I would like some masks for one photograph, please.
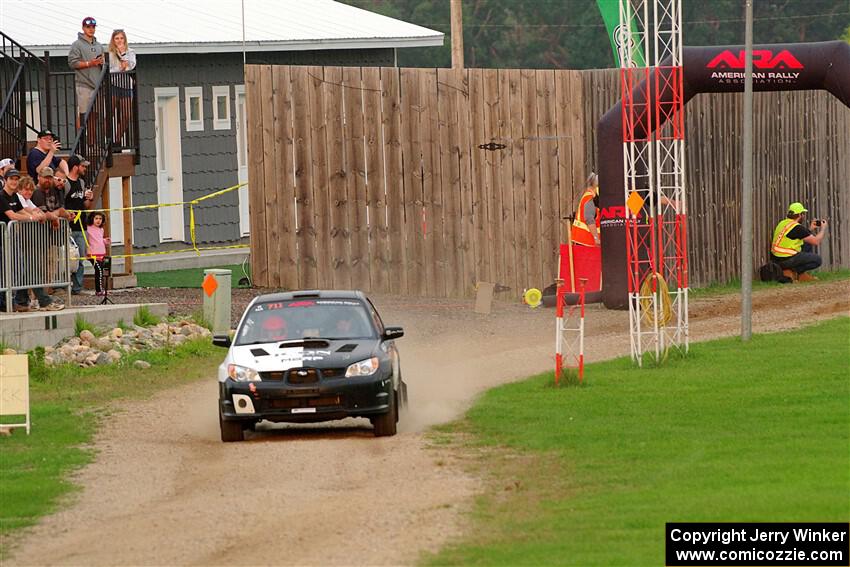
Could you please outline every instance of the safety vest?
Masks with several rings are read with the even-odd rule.
[[[587,219],[585,219],[585,205],[595,197],[595,188],[591,187],[586,189],[579,201],[578,208],[576,215],[571,227],[571,235],[572,243],[584,246],[595,246],[595,242],[587,224]],[[594,221],[598,232],[600,225],[598,213]]]
[[[791,239],[786,236],[794,227],[799,226],[799,223],[792,219],[784,219],[778,223],[774,232],[772,241],[771,252],[775,257],[790,257],[800,252],[802,247],[803,239]]]

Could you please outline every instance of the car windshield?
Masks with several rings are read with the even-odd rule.
[[[297,299],[278,302],[257,303],[251,306],[238,331],[236,345],[242,345],[308,338],[349,339],[374,338],[375,332],[366,308],[360,300],[344,299]]]

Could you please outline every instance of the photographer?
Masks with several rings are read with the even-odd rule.
[[[50,129],[44,129],[39,132],[36,144],[28,153],[26,161],[27,171],[30,177],[35,180],[38,179],[40,171],[46,167],[51,167],[54,171],[60,169],[67,174],[68,171],[66,163],[56,155],[62,147],[59,140]]]
[[[807,229],[804,225],[803,218],[807,210],[801,203],[796,202],[789,205],[786,218],[779,222],[773,233],[771,249],[772,258],[783,270],[783,275],[797,282],[815,281],[819,278],[807,273],[819,267],[822,263],[821,256],[813,252],[813,248],[821,243],[826,234],[827,220],[813,220]]]

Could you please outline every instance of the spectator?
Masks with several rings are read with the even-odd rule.
[[[7,171],[14,168],[14,164],[13,160],[9,158],[4,159],[0,160],[0,188],[1,190],[5,182],[4,176]]]
[[[94,92],[97,88],[104,62],[103,47],[95,38],[96,20],[92,17],[85,17],[82,21],[82,32],[78,32],[78,39],[71,45],[68,55],[68,63],[75,73],[75,85],[77,98],[78,128],[89,107]]]
[[[49,167],[55,170],[60,169],[67,173],[67,165],[56,154],[61,147],[60,143],[55,137],[52,131],[48,129],[44,129],[39,132],[36,144],[30,151],[27,156],[26,164],[28,173],[31,178],[37,179],[40,171],[45,167]]]
[[[814,252],[814,247],[820,245],[826,234],[827,220],[813,220],[807,229],[804,224],[803,217],[808,210],[800,202],[794,202],[789,205],[786,217],[778,223],[774,231],[771,248],[772,260],[777,263],[783,270],[783,275],[795,282],[816,281],[818,278],[806,272],[816,269],[822,264],[822,257]]]
[[[46,219],[44,214],[32,200],[35,190],[35,185],[32,179],[28,176],[24,176],[20,178],[18,185],[17,197],[23,206],[23,212],[30,215],[32,219],[40,222]]]
[[[104,213],[98,211],[89,215],[87,233],[89,248],[89,258],[94,268],[96,295],[104,295],[105,291],[104,283],[104,259],[108,256],[107,252],[111,242],[109,237],[104,237],[104,229],[105,217]]]
[[[43,212],[47,214],[49,220],[54,221],[60,218],[69,218],[70,214],[64,208],[65,195],[60,189],[56,187],[54,179],[54,171],[49,167],[45,167],[40,172],[38,178],[38,189],[33,196],[33,203]]]
[[[128,45],[124,29],[115,29],[112,34],[108,48],[110,56],[110,71],[112,75],[113,108],[117,116],[117,126],[114,141],[115,146],[122,149],[131,145],[124,142],[123,138],[130,120],[132,109],[133,77],[123,74],[136,68],[136,54]]]
[[[68,160],[69,171],[68,176],[69,189],[65,199],[65,208],[75,215],[71,225],[71,231],[72,238],[79,248],[80,258],[76,271],[72,273],[72,294],[78,295],[83,293],[83,287],[84,265],[82,259],[86,256],[87,250],[83,233],[86,222],[85,211],[93,207],[93,192],[85,187],[84,177],[90,162],[78,155],[73,155]],[[79,212],[79,217],[75,216]]]
[[[571,239],[573,244],[583,246],[600,246],[599,226],[600,222],[598,211],[599,193],[598,176],[592,172],[585,183],[585,189],[580,199],[571,229]]]
[[[17,169],[11,169],[6,172],[5,177],[6,182],[0,194],[0,222],[7,223],[11,221],[30,222],[37,220],[37,213],[28,212],[17,196],[21,176]],[[45,292],[43,288],[34,288],[34,292],[40,308],[53,311],[63,309],[65,305],[53,301]],[[15,292],[14,310],[21,312],[30,311],[28,289],[22,289]],[[35,267],[43,264],[43,258],[35,257],[23,258],[19,256],[16,260],[16,269],[26,271],[31,267]],[[1,307],[5,310],[5,304]]]

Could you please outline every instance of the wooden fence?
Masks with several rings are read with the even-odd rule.
[[[246,66],[252,267],[256,285],[284,289],[350,288],[407,295],[447,297],[470,296],[478,280],[506,285],[515,298],[523,288],[549,285],[557,274],[557,245],[564,237],[564,217],[572,213],[586,176],[596,162],[594,130],[599,117],[620,98],[617,71],[487,70]],[[830,218],[832,231],[824,254],[829,265],[850,267],[850,158],[850,111],[824,92],[756,94],[755,259],[765,259],[769,235],[789,201],[802,200],[814,214]],[[692,283],[726,282],[738,275],[741,97],[733,95],[700,95],[686,107],[687,127],[686,153]]]

